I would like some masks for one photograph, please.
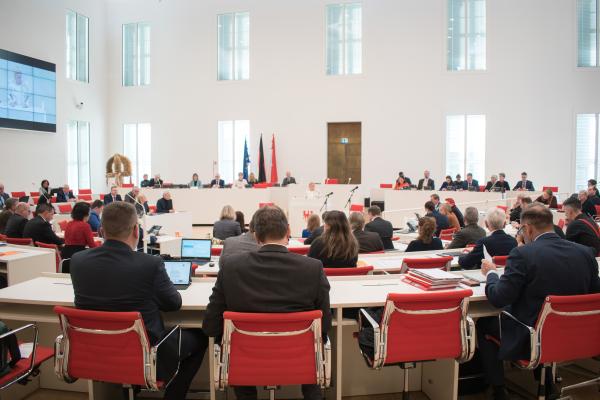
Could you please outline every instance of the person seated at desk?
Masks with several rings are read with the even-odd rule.
[[[286,175],[282,182],[281,186],[284,187],[285,187],[291,184],[296,184],[296,181],[294,177],[292,176],[290,171],[286,171]]]
[[[440,204],[439,213],[444,216],[448,219],[449,228],[445,228],[448,229],[454,229],[457,231],[461,229],[460,224],[457,217],[452,210],[452,207],[448,204]]]
[[[307,226],[302,232],[302,238],[307,238],[319,227],[321,223],[320,218],[317,214],[313,213],[308,217],[307,222]]]
[[[234,254],[245,253],[258,250],[259,246],[256,240],[254,232],[254,216],[250,221],[250,222],[248,231],[238,236],[233,236],[224,240],[222,250],[219,259],[219,266],[221,267],[224,258]]]
[[[143,180],[140,183],[140,187],[144,188],[146,187],[150,187],[152,186],[150,181],[148,178],[148,174],[144,174],[143,176]]]
[[[64,233],[64,246],[61,253],[61,257],[64,259],[69,259],[77,252],[85,250],[87,247],[91,248],[98,247],[93,237],[92,230],[88,222],[90,214],[90,205],[85,202],[77,202],[74,206],[71,212],[71,216],[72,220],[67,223]],[[68,273],[68,271],[63,270],[62,273]]]
[[[600,230],[596,222],[586,214],[582,212],[581,202],[577,199],[573,198],[567,198],[563,204],[567,226],[566,233],[566,239],[573,242],[592,248],[596,255],[600,254]]]
[[[16,207],[18,203],[18,200],[13,198],[8,198],[4,203],[3,209],[0,213],[0,234],[5,234],[5,230],[9,219],[15,213]]]
[[[594,179],[589,179],[588,182],[588,193],[593,193],[595,196],[600,197],[600,193],[597,187],[597,181]]]
[[[51,203],[51,199],[53,196],[51,192],[51,189],[48,180],[45,179],[41,181],[41,183],[40,187],[38,190],[40,194],[40,196],[38,200],[38,204],[40,204]]]
[[[239,172],[241,173],[238,173],[238,179],[233,182],[233,187],[239,189],[245,189],[248,184],[247,180],[244,177],[243,173]]]
[[[321,197],[321,193],[317,190],[316,189],[316,185],[313,181],[308,184],[308,188],[305,194],[305,199],[309,200],[320,199]]]
[[[446,216],[441,214],[436,210],[435,205],[431,200],[425,203],[424,207],[426,214],[425,216],[434,218],[436,222],[435,236],[439,236],[441,230],[450,228],[449,220]]]
[[[28,203],[20,202],[16,204],[14,213],[8,218],[4,232],[5,235],[10,238],[22,238],[24,229],[27,222],[31,213]]]
[[[332,319],[329,298],[330,285],[325,275],[320,261],[289,252],[286,247],[290,234],[289,225],[284,212],[276,206],[268,206],[258,209],[253,218],[256,238],[260,248],[256,251],[229,256],[223,261],[204,316],[203,329],[207,336],[218,338],[223,335],[223,312],[230,311],[265,313],[284,313],[317,310],[322,310],[322,334],[324,338],[330,329]],[[303,398],[307,400],[322,400],[321,391],[319,385],[302,385]],[[237,399],[257,399],[257,391],[255,387],[233,387]]]
[[[473,175],[472,173],[468,173],[464,182],[463,180],[463,189],[469,191],[474,191],[478,192],[480,190],[479,186],[479,182],[477,180],[473,179]]]
[[[102,213],[104,207],[104,203],[100,200],[94,200],[91,205],[91,209],[89,214],[88,223],[93,233],[94,232],[98,232],[101,226],[100,217]]]
[[[51,204],[38,204],[35,211],[36,216],[27,222],[23,230],[23,238],[31,238],[35,244],[35,242],[40,242],[48,244],[56,244],[60,248],[64,243],[63,239],[59,238],[52,229],[51,222],[55,214],[55,210]]]
[[[137,198],[140,192],[140,190],[139,188],[134,186],[130,192],[128,192],[125,196],[125,200],[123,201],[130,203],[130,204],[134,204],[138,202],[138,200]]]
[[[446,176],[445,180],[442,184],[439,190],[442,191],[454,191],[455,189],[454,183],[451,176],[449,175],[447,176]]]
[[[547,206],[552,209],[556,209],[558,207],[557,204],[557,200],[556,195],[555,197],[551,189],[547,189],[534,201],[540,203],[541,203]]]
[[[211,188],[224,188],[225,186],[225,182],[222,178],[221,180],[220,174],[216,174],[214,178],[214,179],[211,180],[210,185]]]
[[[420,179],[418,183],[417,189],[420,190],[434,190],[435,186],[434,180],[430,178],[430,171],[425,169],[424,174],[424,178]]]
[[[527,172],[522,172],[521,177],[521,181],[517,182],[517,183],[513,189],[513,191],[518,191],[516,190],[523,191],[533,191],[535,190],[532,182],[527,179],[528,175],[527,176]]]
[[[156,174],[150,181],[150,187],[162,187],[163,185],[163,181],[160,176],[160,174]]]
[[[418,222],[418,235],[417,239],[411,241],[405,251],[406,252],[410,252],[434,250],[442,250],[443,246],[442,241],[433,235],[436,230],[436,223],[434,218],[430,217],[421,217]]]
[[[356,267],[358,259],[359,246],[356,239],[352,233],[345,213],[338,211],[330,211],[325,215],[324,222],[324,229],[323,234],[316,239],[311,245],[308,254],[309,257],[321,260],[324,268],[343,268]]]
[[[235,220],[240,226],[242,234],[248,232],[248,230],[246,227],[245,220],[245,216],[243,212],[241,211],[235,211]]]
[[[66,184],[61,188],[59,188],[57,193],[56,196],[56,202],[58,203],[75,202],[76,198],[70,188],[68,184]]]
[[[509,220],[512,224],[514,222],[520,225],[520,219],[522,210],[532,203],[532,199],[524,194],[519,194],[516,199],[512,209],[510,209],[509,216]]]
[[[254,173],[252,171],[249,175],[248,179],[248,183],[251,185],[258,183],[258,181]]]
[[[150,210],[146,196],[143,194],[139,194],[137,197],[138,202],[135,205],[136,211],[139,217],[141,217],[144,215],[148,215],[152,214]]]
[[[364,230],[365,224],[364,214],[361,212],[351,212],[349,220],[352,232],[358,243],[359,249],[359,253],[367,253],[380,252],[384,250],[383,243],[378,233],[366,231]]]
[[[498,180],[496,186],[496,187],[500,187],[501,192],[510,191],[510,186],[508,182],[504,180],[506,176],[505,173],[502,172],[498,174]]]
[[[236,216],[235,211],[229,204],[223,207],[221,214],[220,220],[215,222],[213,228],[213,237],[222,240],[224,240],[230,237],[237,236],[241,235],[241,228],[239,223],[235,220]]]
[[[503,275],[500,277],[494,264],[487,260],[483,262],[481,272],[486,278],[485,293],[489,302],[496,308],[505,309],[519,321],[528,326],[534,326],[546,297],[550,295],[568,296],[595,293],[600,292],[600,280],[598,276],[598,265],[592,251],[587,247],[561,239],[553,232],[553,217],[551,211],[539,204],[527,208],[522,215],[524,244],[515,248],[510,252]],[[501,329],[498,317],[479,318],[476,326],[478,349],[487,383],[493,386],[494,399],[505,399],[503,360],[518,360],[529,359],[531,354],[529,331],[510,318],[502,318]],[[546,380],[546,393],[541,395],[552,396],[556,395],[552,377],[552,368],[548,368],[546,377],[540,377]],[[500,339],[500,346],[488,339],[490,336]]]
[[[192,177],[192,179],[189,183],[189,187],[192,188],[200,188],[202,187],[202,183],[199,179],[199,177],[197,173],[194,173]]]
[[[104,196],[104,204],[107,205],[117,201],[122,201],[122,198],[120,194],[118,194],[118,187],[114,185],[112,187],[111,185],[110,193]]]
[[[394,246],[392,241],[393,231],[393,226],[389,221],[385,220],[381,217],[381,207],[374,205],[369,207],[367,211],[367,218],[369,222],[365,226],[365,231],[378,233],[380,237],[385,250],[393,250]]]
[[[0,208],[4,208],[7,200],[11,197],[10,196],[9,194],[5,192],[5,188],[3,183],[0,183]]]
[[[587,190],[581,190],[578,195],[578,198],[581,203],[582,207],[582,211],[589,216],[593,218],[597,216],[595,205],[600,205],[600,199],[596,196],[589,196]]]
[[[310,245],[317,238],[323,233],[324,227],[325,226],[321,225],[316,227],[316,228],[312,230],[308,238],[304,240],[304,244],[306,245]],[[321,220],[324,221],[327,211],[324,211],[321,216]],[[310,214],[313,215],[315,214]]]
[[[494,174],[490,176],[490,181],[488,181],[484,190],[487,192],[493,191],[496,190],[500,190],[500,187],[499,187],[497,175]]]
[[[475,269],[480,268],[482,259],[484,259],[484,246],[490,256],[505,256],[509,254],[511,250],[517,246],[517,242],[515,238],[505,233],[504,229],[506,217],[504,212],[501,209],[493,208],[487,211],[485,222],[486,227],[490,232],[489,236],[483,238],[477,241],[475,246],[470,253],[459,257],[459,265],[465,269]]]
[[[396,179],[396,181],[394,185],[394,190],[401,190],[405,189],[410,188],[410,184],[406,182],[404,177],[400,176]]]
[[[156,212],[159,213],[174,213],[175,211],[173,207],[173,203],[172,198],[170,192],[166,191],[167,192],[164,192],[161,198],[157,201],[156,208]]]
[[[400,171],[398,175],[398,178],[403,178],[405,182],[406,183],[410,186],[412,187],[412,183],[410,178],[406,176],[405,176],[404,172]]]
[[[453,182],[454,190],[461,191],[462,191],[464,186],[464,182],[460,174],[457,174],[456,176],[456,180]]]
[[[124,202],[115,202],[105,208],[102,217],[102,224],[106,240],[102,246],[73,254],[70,263],[70,272],[73,286],[75,307],[79,309],[100,311],[123,312],[135,311],[141,314],[151,346],[156,345],[169,331],[165,327],[160,313],[181,310],[182,302],[181,296],[170,281],[161,258],[134,251],[137,246],[139,237],[138,220],[135,209],[132,205]],[[160,348],[157,368],[158,379],[165,381],[171,377],[177,366],[177,361],[181,362],[177,376],[166,389],[164,398],[172,400],[185,398],[187,391],[202,362],[209,340],[200,329],[182,329],[181,334],[181,356],[179,361],[177,355],[179,334],[171,335]]]
[[[479,240],[485,237],[486,233],[484,229],[478,225],[479,211],[474,207],[467,207],[465,210],[464,220],[465,218],[465,226],[459,231],[455,233],[452,242],[446,247],[449,249],[465,248],[468,244],[474,244]]]
[[[434,193],[430,197],[430,201],[434,204],[436,212],[437,210],[438,212],[441,204],[441,201],[439,195]]]

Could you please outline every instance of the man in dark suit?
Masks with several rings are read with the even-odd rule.
[[[140,183],[140,187],[144,188],[145,187],[152,187],[151,182],[148,178],[148,174],[144,174],[143,176],[143,180]]]
[[[434,180],[430,178],[430,171],[425,169],[424,174],[424,178],[423,178],[419,180],[417,189],[420,190],[434,190],[435,186]]]
[[[450,228],[450,224],[448,218],[437,211],[434,201],[427,201],[424,206],[426,215],[424,215],[435,219],[436,223],[436,227],[435,236],[439,236],[441,230]]]
[[[59,203],[63,203],[73,201],[77,200],[73,193],[70,189],[69,185],[65,184],[63,187],[58,189],[56,202]]]
[[[520,217],[523,209],[532,204],[532,198],[523,194],[519,194],[514,204],[512,209],[510,209],[509,218],[509,222],[515,222],[520,223]]]
[[[393,232],[393,228],[392,224],[388,221],[384,220],[381,216],[381,208],[378,206],[372,206],[368,208],[368,216],[369,222],[365,226],[365,231],[378,233],[385,249],[394,249],[392,240]]]
[[[468,173],[465,181],[463,181],[463,190],[472,191],[479,191],[479,183],[477,180],[473,179],[473,177],[472,173]]]
[[[287,170],[286,175],[282,182],[281,186],[284,187],[289,185],[290,184],[296,184],[296,182],[295,178],[291,176],[291,172]]]
[[[134,206],[123,202],[115,202],[104,209],[102,217],[102,225],[106,239],[103,246],[76,253],[70,261],[70,271],[75,297],[75,306],[80,309],[117,312],[138,311],[142,316],[147,333],[152,345],[156,345],[168,332],[163,323],[161,312],[178,311],[182,304],[181,296],[170,281],[161,258],[134,251],[139,239],[138,219]],[[184,399],[193,378],[200,367],[208,342],[207,338],[199,328],[181,331],[181,362],[179,372],[174,380],[166,390],[165,399]],[[169,380],[177,364],[177,347],[178,335],[174,334],[159,348],[158,367],[159,380]]]
[[[578,195],[578,198],[581,203],[582,211],[587,215],[593,218],[597,215],[596,209],[595,205],[600,205],[600,198],[597,196],[589,196],[589,192],[585,190],[581,190]]]
[[[35,212],[37,216],[28,221],[25,225],[23,232],[23,238],[31,238],[34,242],[40,242],[48,244],[55,244],[60,247],[64,244],[64,241],[56,235],[52,229],[51,222],[54,216],[55,211],[52,205],[46,203],[37,205]]]
[[[516,190],[525,191],[533,191],[535,190],[532,182],[528,180],[527,179],[528,176],[526,172],[522,172],[521,177],[521,181],[517,182],[517,183],[513,189],[513,191],[518,191]]]
[[[588,192],[593,192],[595,196],[600,197],[600,193],[597,187],[597,181],[594,179],[589,179],[588,182]]]
[[[8,200],[10,198],[9,194],[5,192],[4,185],[3,183],[0,183],[0,209],[4,208],[7,199]]]
[[[242,254],[232,255],[223,261],[204,316],[203,329],[208,336],[219,338],[223,333],[223,313],[227,311],[268,313],[284,313],[317,310],[322,310],[322,334],[324,338],[331,326],[331,315],[329,299],[329,283],[324,273],[321,261],[288,252],[286,247],[290,233],[288,222],[284,212],[276,206],[266,206],[255,212],[254,219],[254,226],[256,238],[261,247],[258,251]],[[257,398],[256,387],[234,387],[237,399],[244,400]],[[305,399],[322,399],[318,385],[302,385],[302,391]]]
[[[596,222],[586,214],[582,212],[580,200],[570,197],[563,202],[563,207],[565,214],[567,226],[566,235],[567,240],[587,246],[593,249],[594,254],[600,254],[600,231]]]
[[[221,254],[219,258],[219,266],[222,266],[222,263],[225,258],[235,254],[247,253],[249,252],[258,250],[259,246],[254,235],[254,218],[252,218],[249,224],[249,231],[240,235],[228,237],[224,240]]]
[[[214,179],[212,181],[211,179],[210,187],[213,188],[224,188],[225,186],[225,181],[222,179],[221,179],[219,174],[216,174]]]
[[[456,232],[451,243],[446,247],[449,249],[464,248],[469,244],[474,244],[478,241],[486,236],[486,233],[484,229],[478,225],[479,213],[475,207],[466,207],[464,216],[465,226],[460,231]]]
[[[12,238],[22,238],[24,229],[29,217],[31,212],[28,204],[23,202],[19,202],[16,206],[14,214],[10,216],[7,222],[4,233],[7,237]]]
[[[380,236],[375,232],[364,231],[365,221],[363,213],[359,212],[352,212],[350,215],[349,220],[353,233],[359,245],[359,253],[370,253],[384,250],[384,246]]]
[[[484,246],[490,256],[507,256],[513,248],[517,246],[516,239],[504,232],[505,222],[505,213],[500,209],[494,208],[489,210],[486,215],[485,225],[490,232],[490,235],[477,241],[476,245],[470,253],[459,257],[459,265],[465,269],[475,269],[479,268],[484,257]]]
[[[504,273],[500,278],[493,263],[486,261],[482,264],[482,274],[487,277],[485,292],[490,303],[497,308],[504,308],[521,322],[529,326],[534,326],[546,296],[551,295],[578,295],[600,292],[600,280],[598,276],[598,265],[591,250],[584,246],[561,239],[554,233],[552,213],[545,207],[540,205],[534,205],[527,208],[522,215],[524,245],[514,248],[509,256]],[[528,359],[530,352],[529,332],[510,318],[503,318],[500,347],[486,338],[486,334],[500,338],[498,318],[480,318],[477,323],[478,347],[482,360],[487,381],[494,386],[495,399],[506,399],[503,388],[504,382],[503,366],[501,360],[513,360]],[[546,395],[552,390],[552,382],[547,380]]]
[[[153,187],[157,186],[158,187],[162,187],[163,185],[163,181],[160,176],[160,174],[157,174],[153,177],[155,178],[150,179],[149,183],[149,187]]]
[[[159,213],[171,213],[175,212],[174,208],[173,207],[173,203],[170,192],[164,192],[163,195],[157,202],[156,212]]]
[[[111,190],[110,193],[104,196],[104,204],[107,205],[117,201],[122,201],[122,198],[120,194],[118,194],[118,190],[117,186],[112,185],[114,186],[111,186]]]

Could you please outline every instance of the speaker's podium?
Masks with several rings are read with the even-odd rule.
[[[293,237],[301,237],[302,230],[306,228],[307,221],[311,214],[316,213],[319,215],[326,209],[324,208],[320,211],[325,199],[309,199],[296,198],[290,200],[288,210],[288,221],[290,225],[291,233]]]

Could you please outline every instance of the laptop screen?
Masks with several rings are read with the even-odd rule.
[[[164,261],[166,271],[171,281],[175,285],[186,285],[190,283],[191,266],[191,262],[187,261]]]
[[[201,259],[210,260],[211,254],[211,245],[212,243],[210,239],[182,239],[181,250],[181,257],[186,258]]]

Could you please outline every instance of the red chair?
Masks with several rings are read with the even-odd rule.
[[[17,192],[11,192],[11,197],[18,199],[26,196],[26,192],[24,191],[19,191]]]
[[[480,184],[479,189],[480,192],[484,192],[486,187],[485,185],[481,185]]]
[[[50,198],[51,202],[51,203],[55,203],[57,202],[57,198],[58,197],[54,196]]]
[[[334,184],[338,184],[339,182],[340,181],[336,178],[326,178],[325,183],[327,185]]]
[[[158,208],[154,205],[149,205],[149,209],[150,213],[156,213],[157,209]]]
[[[432,269],[436,268],[445,270],[449,271],[454,257],[448,256],[443,257],[421,258],[403,258],[401,272],[405,273],[409,269]]]
[[[542,189],[542,191],[546,191],[547,189],[551,189],[553,193],[558,193],[559,188],[556,186],[544,186]]]
[[[310,249],[310,246],[304,246],[300,247],[288,247],[288,251],[292,253],[303,255],[307,255]]]
[[[78,194],[80,195],[84,194],[88,194],[90,195],[92,194],[92,190],[90,189],[79,189]]]
[[[6,235],[2,234],[0,234],[0,241],[6,241],[7,237]]]
[[[563,211],[563,205],[562,203],[558,203],[557,206],[557,211]]]
[[[55,251],[56,265],[56,272],[59,273],[62,259],[61,258],[60,251],[57,245],[55,244],[50,244],[39,242],[36,241],[35,244],[36,246],[41,248],[52,249]]]
[[[477,245],[475,244],[468,244],[467,243],[466,248],[471,248],[471,249],[475,247]]]
[[[105,194],[99,194],[99,199],[103,201],[104,200]]]
[[[547,296],[534,327],[529,327],[504,310],[501,316],[514,320],[530,333],[531,352],[529,360],[521,360],[516,363],[520,368],[532,370],[541,365],[542,371],[540,376],[545,377],[545,368],[551,368],[558,363],[591,358],[600,356],[600,294],[591,294],[587,295],[559,296]],[[593,380],[561,388],[561,399],[566,391],[581,387],[600,383],[600,378],[598,377]],[[545,391],[545,379],[540,379],[538,393],[542,394],[541,399]],[[495,338],[489,337],[487,338],[497,342]]]
[[[493,256],[492,259],[493,263],[498,266],[506,266],[507,258],[508,260],[508,255],[504,256]]]
[[[40,192],[38,191],[34,192],[30,192],[30,196],[33,197],[38,197],[39,199],[40,195]]]
[[[508,208],[507,206],[498,205],[496,206],[498,209],[502,209],[505,213],[506,212]]]
[[[72,210],[72,204],[70,203],[62,203],[58,204],[59,213],[64,214],[70,214]]]
[[[39,196],[31,196],[31,202],[34,204],[38,204],[39,200]]]
[[[565,219],[561,219],[563,218],[559,219],[557,226],[558,224],[558,226],[561,230],[564,229],[565,223]]]
[[[83,194],[79,193],[77,197],[79,202],[80,201],[91,202],[92,200],[92,195],[90,194]]]
[[[134,186],[134,184],[132,183],[123,183],[122,186],[122,188],[133,188]]]
[[[274,391],[277,386],[308,384],[317,384],[322,388],[329,387],[331,376],[331,350],[329,342],[323,344],[322,339],[321,324],[322,312],[319,310],[293,313],[246,313],[224,312],[224,330],[221,344],[215,344],[214,361],[215,389],[224,390],[229,386],[265,386],[270,392],[270,398],[274,400]]]
[[[14,335],[27,329],[33,329],[33,347],[30,356],[22,359],[15,364],[7,374],[0,377],[0,391],[18,382],[25,384],[29,376],[38,374],[40,365],[44,362],[53,357],[54,353],[52,348],[43,347],[38,345],[38,327],[34,324],[29,324],[0,335],[0,340],[2,340],[9,336]]]
[[[269,187],[267,183],[255,183],[253,186],[253,188],[262,189],[267,189],[265,188]]]
[[[374,267],[372,266],[363,266],[365,267],[341,268],[324,268],[324,273],[325,271],[326,276],[330,277],[335,276],[354,276],[367,275],[373,271]]]
[[[391,189],[393,188],[393,184],[391,184],[381,183],[380,186],[381,189]]]
[[[450,228],[448,229],[444,229],[440,231],[440,236],[439,236],[441,240],[447,240],[445,241],[451,240],[453,239],[453,235],[459,230],[455,228]]]
[[[33,240],[30,238],[11,238],[7,237],[6,239],[6,243],[9,244],[16,245],[33,246]]]
[[[211,250],[211,256],[220,256],[222,252],[222,247],[212,247]]]
[[[364,309],[360,309],[359,318],[359,328],[370,325],[374,332],[374,356],[360,351],[371,369],[379,369],[385,366],[398,365],[404,370],[403,400],[409,398],[408,369],[415,368],[418,362],[452,358],[461,363],[470,360],[474,354],[476,341],[474,321],[467,315],[469,297],[473,294],[470,289],[462,290],[435,292],[425,292],[406,294],[388,294],[381,322],[376,322]]]
[[[363,212],[364,210],[364,206],[361,204],[351,204],[350,207],[350,212]]]
[[[259,203],[259,208],[262,208],[266,206],[272,206],[275,204],[272,202],[264,202]]]
[[[594,206],[595,208],[597,217],[598,216],[600,216],[600,205],[596,205]]]
[[[64,232],[65,231],[67,226],[69,222],[68,220],[61,220],[57,222],[62,232]]]
[[[156,379],[156,365],[158,348],[170,336],[177,332],[181,341],[181,331],[179,326],[174,327],[156,346],[151,347],[140,312],[107,312],[83,310],[67,307],[55,306],[54,311],[59,317],[62,334],[55,339],[55,374],[64,381],[70,383],[78,379],[86,379],[129,386],[131,399],[133,394],[131,386],[140,386],[145,389],[157,391],[165,388],[169,384]]]

